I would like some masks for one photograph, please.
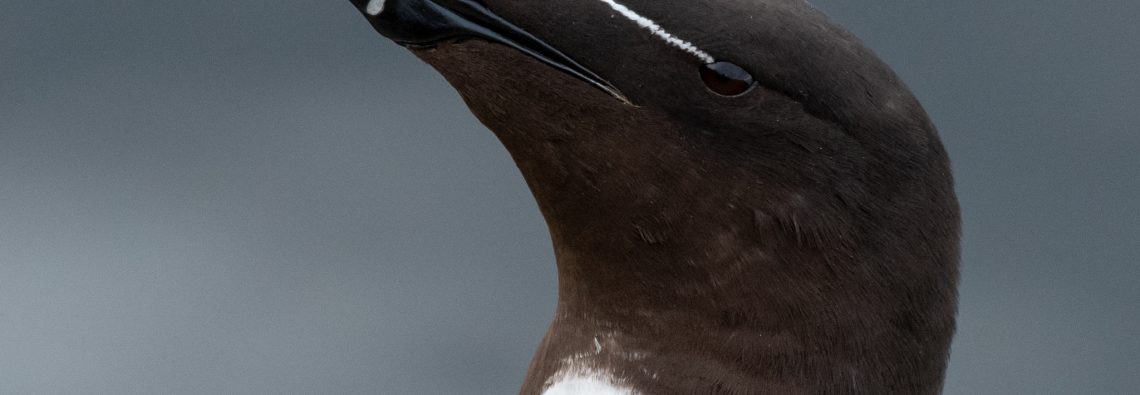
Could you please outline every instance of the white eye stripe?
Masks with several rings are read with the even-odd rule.
[[[706,63],[714,63],[715,59],[710,55],[689,42],[672,35],[655,22],[645,17],[638,14],[627,7],[612,0],[600,0],[608,5],[615,11],[646,29],[669,44],[695,56]]]
[[[707,64],[713,63],[717,60],[706,52],[700,49],[690,42],[679,38],[666,31],[657,23],[635,12],[624,5],[620,4],[613,0],[600,0],[605,4],[609,5],[612,9],[628,19],[638,24],[639,26],[648,30],[654,35],[663,40],[668,44],[684,51],[696,57]],[[383,12],[386,0],[370,0],[366,8],[366,12],[373,17]]]
[[[385,4],[386,0],[370,0],[366,8],[366,12],[371,16],[375,16],[379,14],[383,11]]]

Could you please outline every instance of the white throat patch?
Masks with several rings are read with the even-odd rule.
[[[599,358],[605,355],[611,358],[618,357],[633,362],[644,358],[646,354],[623,351],[621,346],[615,341],[613,333],[600,335],[594,337],[592,344],[586,346],[588,350],[571,356],[562,360],[562,365],[558,372],[546,379],[546,388],[541,395],[641,395],[629,385],[627,380],[617,377],[609,370],[602,367],[597,363]],[[642,369],[646,375],[656,379],[656,375]]]
[[[383,11],[385,4],[386,0],[370,0],[366,8],[366,11],[369,15],[374,16],[379,15]]]
[[[634,395],[633,390],[616,385],[609,374],[586,369],[562,373],[552,378],[552,383],[541,395]]]
[[[707,64],[713,63],[717,60],[710,55],[689,42],[675,36],[665,30],[655,22],[643,16],[638,14],[627,7],[612,0],[600,0],[608,5],[615,11],[646,29],[670,45],[683,50],[698,58]]]

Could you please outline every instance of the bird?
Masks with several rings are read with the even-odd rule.
[[[949,156],[928,113],[896,73],[859,39],[803,0],[351,0],[375,30],[437,70],[455,88],[473,114],[507,148],[546,220],[555,254],[558,279],[555,315],[533,358],[519,391],[522,395],[631,394],[937,394],[942,391],[957,314],[961,221]]]

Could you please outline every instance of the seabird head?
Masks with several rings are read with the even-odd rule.
[[[574,0],[551,2],[528,0],[352,0],[378,32],[411,50],[446,76],[481,121],[495,132],[516,160],[550,226],[559,267],[559,312],[523,390],[534,394],[567,369],[566,357],[590,355],[600,331],[626,351],[625,357],[599,349],[587,371],[608,370],[621,382],[643,393],[765,392],[844,393],[938,393],[954,326],[960,220],[947,156],[925,111],[897,76],[857,39],[802,0]]]

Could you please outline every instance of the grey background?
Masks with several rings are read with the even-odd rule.
[[[313,394],[317,393],[500,394],[514,393],[553,310],[555,277],[544,223],[507,154],[430,68],[376,35],[346,1],[58,1],[4,0],[0,8],[0,394]],[[1140,1],[876,1],[818,0],[814,3],[861,36],[907,80],[938,124],[955,161],[965,225],[960,326],[947,383],[947,394],[1134,394],[1140,387],[1140,264],[1140,77]]]

